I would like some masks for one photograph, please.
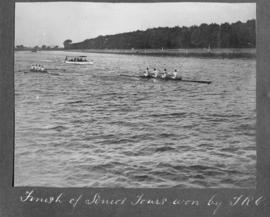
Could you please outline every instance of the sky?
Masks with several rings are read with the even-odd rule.
[[[15,14],[15,45],[33,46],[37,45],[58,46],[62,47],[64,40],[70,39],[74,42],[78,42],[101,35],[106,35],[139,30],[145,30],[149,28],[159,27],[190,26],[195,25],[215,23],[220,24],[226,22],[230,23],[240,21],[245,22],[248,20],[256,18],[256,3],[115,3],[63,2],[45,2],[39,3],[16,3]]]

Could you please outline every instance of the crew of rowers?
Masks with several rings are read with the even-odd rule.
[[[46,70],[44,66],[39,64],[33,64],[35,65],[31,65],[30,70],[33,71],[45,72]]]
[[[180,76],[178,76],[178,73],[176,68],[172,73],[169,73],[166,69],[166,68],[161,72],[159,72],[155,67],[151,73],[148,67],[147,67],[143,74],[145,77],[149,77],[158,78],[158,77],[164,79],[169,78],[174,79],[178,78],[177,79],[181,80],[183,78]]]
[[[87,59],[85,58],[79,57],[75,57],[70,59],[69,60],[67,56],[65,59],[65,61],[78,62],[87,62]]]

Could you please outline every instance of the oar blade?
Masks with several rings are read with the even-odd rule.
[[[197,80],[181,80],[182,82],[186,82],[199,83],[211,84],[212,82],[213,81],[209,81]]]

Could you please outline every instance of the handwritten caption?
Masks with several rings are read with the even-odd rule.
[[[20,197],[20,202],[25,203],[33,203],[57,205],[64,205],[66,204],[71,207],[75,208],[82,205],[91,207],[92,206],[150,206],[154,207],[156,206],[191,207],[193,208],[201,206],[208,207],[213,215],[216,215],[219,210],[223,207],[232,207],[230,208],[239,207],[247,208],[250,207],[261,207],[266,205],[266,198],[263,196],[250,196],[241,194],[233,196],[229,199],[225,200],[221,198],[219,194],[211,195],[208,199],[204,200],[189,199],[179,198],[169,198],[165,197],[153,198],[148,197],[143,193],[137,194],[133,197],[124,197],[126,196],[115,198],[111,197],[107,198],[100,193],[95,193],[90,196],[82,194],[72,196],[63,194],[63,192],[52,195],[41,196],[33,190],[29,190],[23,193]]]

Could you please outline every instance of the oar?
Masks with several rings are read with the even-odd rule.
[[[49,68],[45,70],[50,71],[57,70],[60,71],[66,71],[66,69],[61,69],[53,68]],[[25,70],[19,70],[16,72],[20,72],[29,73],[25,71],[28,69],[23,69]],[[41,72],[36,71],[36,73],[47,73],[45,72],[39,71]],[[29,70],[29,72],[30,72],[30,71]]]
[[[24,71],[24,74],[32,73],[33,74],[41,74],[54,75],[59,76],[62,74],[56,73],[52,73],[47,71],[45,72],[34,72],[28,71]]]
[[[27,73],[32,74],[50,74],[46,71],[47,72],[34,72],[28,71],[24,71],[24,74],[29,74]]]
[[[140,76],[131,75],[121,74],[118,76],[127,77],[131,77],[140,78]]]
[[[213,81],[209,81],[195,80],[178,80],[184,82],[189,82],[200,83],[211,84],[212,82]]]
[[[61,74],[57,73],[49,73],[47,74],[58,76],[62,75]]]
[[[54,68],[48,68],[45,70],[51,70],[49,71],[55,70],[59,70],[66,71],[66,69],[62,69]]]
[[[15,71],[18,72],[24,72],[26,70],[17,70],[19,71]]]

